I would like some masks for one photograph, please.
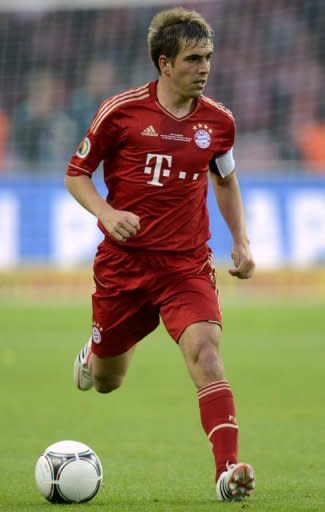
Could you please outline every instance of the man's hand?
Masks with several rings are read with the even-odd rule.
[[[89,177],[84,175],[76,176],[72,176],[66,175],[65,180],[65,184],[68,190],[79,203],[83,207],[98,218],[102,223],[106,230],[110,233],[112,237],[118,241],[123,242],[138,233],[140,229],[140,217],[128,211],[117,210],[111,207],[99,193]]]
[[[123,242],[127,240],[138,233],[140,229],[140,217],[130,212],[121,210],[117,210],[112,208],[107,205],[108,207],[103,210],[98,216],[99,219],[110,234],[114,238],[118,241]]]
[[[235,244],[232,251],[231,256],[234,263],[234,268],[229,269],[229,273],[233,276],[237,277],[240,279],[247,279],[252,277],[255,267],[255,265],[248,243],[241,244]]]

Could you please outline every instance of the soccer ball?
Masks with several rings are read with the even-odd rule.
[[[86,445],[77,441],[65,440],[51,445],[47,448],[37,461],[35,469],[35,478],[36,484],[40,492],[46,499],[52,503],[77,503],[89,501],[96,495],[102,483],[103,477],[103,472],[101,463],[98,457],[92,449]]]

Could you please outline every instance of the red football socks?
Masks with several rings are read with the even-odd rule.
[[[216,481],[221,473],[227,469],[227,465],[237,463],[238,447],[238,427],[236,423],[234,401],[232,392],[229,383],[223,379],[212,383],[203,387],[198,390],[198,396],[200,411],[202,425],[212,446],[216,467]]]

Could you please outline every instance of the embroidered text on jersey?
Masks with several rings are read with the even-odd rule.
[[[172,140],[180,142],[191,142],[193,138],[189,137],[188,137],[181,133],[170,133],[168,134],[161,134],[160,137],[165,140]]]

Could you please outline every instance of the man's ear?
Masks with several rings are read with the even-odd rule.
[[[169,59],[164,55],[161,55],[159,58],[159,62],[158,60],[160,70],[162,75],[170,76],[171,63]]]

